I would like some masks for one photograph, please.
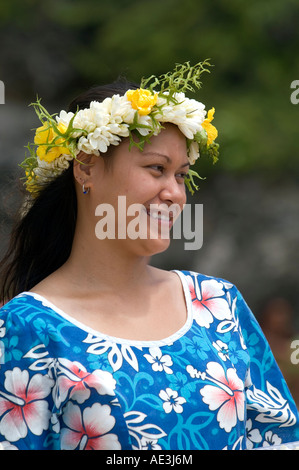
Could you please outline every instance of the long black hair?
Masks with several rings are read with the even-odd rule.
[[[64,264],[70,255],[75,231],[77,216],[77,201],[73,173],[73,167],[72,162],[67,170],[50,182],[41,191],[38,196],[25,214],[19,216],[12,231],[8,248],[6,253],[0,264],[0,302],[6,302],[21,292],[30,290],[37,284]],[[123,95],[128,89],[137,88],[137,85],[122,79],[111,84],[94,87],[81,94],[70,103],[68,110],[73,112],[89,107],[91,101],[97,101],[101,102],[106,98],[118,94]]]

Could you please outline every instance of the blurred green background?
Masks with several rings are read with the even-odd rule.
[[[157,74],[172,69],[175,63],[189,60],[193,62],[209,57],[215,68],[210,76],[203,79],[204,85],[200,96],[208,106],[215,105],[218,126],[221,130],[219,141],[222,146],[222,158],[217,170],[272,172],[296,174],[299,170],[297,151],[298,108],[290,103],[290,83],[299,77],[298,53],[299,37],[299,5],[297,0],[264,0],[247,2],[240,0],[210,1],[180,0],[115,0],[111,1],[93,0],[21,0],[11,0],[0,4],[1,48],[1,79],[6,85],[6,98],[34,100],[37,93],[46,103],[58,101],[63,105],[77,92],[94,83],[108,82],[123,74],[135,81],[153,73]]]
[[[11,0],[0,2],[0,79],[5,83],[5,104],[0,105],[0,179],[1,253],[5,248],[18,198],[14,179],[17,166],[24,158],[24,146],[34,137],[31,129],[38,126],[33,110],[27,106],[39,96],[49,111],[54,113],[66,108],[69,101],[80,92],[93,85],[112,81],[121,75],[138,82],[144,76],[163,73],[173,68],[175,63],[189,61],[193,64],[208,57],[213,65],[211,73],[202,75],[203,86],[196,98],[216,109],[214,122],[219,131],[220,161],[215,165],[203,159],[198,162],[198,170],[206,179],[202,181],[200,192],[191,200],[204,205],[204,245],[198,252],[185,251],[182,241],[175,241],[172,248],[152,263],[168,268],[192,269],[228,279],[239,287],[262,325],[299,403],[298,367],[290,363],[292,338],[298,337],[298,288],[299,178],[298,137],[299,105],[291,103],[291,83],[299,78],[299,0],[220,0],[216,1],[186,0],[50,0]]]

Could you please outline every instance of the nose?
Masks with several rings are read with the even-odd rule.
[[[178,182],[175,176],[170,176],[164,179],[160,193],[160,197],[163,202],[170,204],[175,203],[173,204],[178,204],[182,207],[186,202],[186,191],[185,186],[182,182]]]

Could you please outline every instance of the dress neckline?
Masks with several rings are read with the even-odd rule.
[[[117,337],[103,333],[77,320],[68,314],[41,295],[33,292],[24,292],[18,296],[23,296],[25,295],[30,296],[52,310],[58,315],[80,329],[95,337],[98,337],[102,341],[130,346],[134,346],[138,348],[145,347],[157,347],[165,345],[170,345],[179,339],[191,328],[193,320],[192,307],[192,301],[190,292],[186,278],[182,271],[176,270],[171,270],[178,275],[182,285],[187,311],[187,317],[183,326],[176,332],[165,338],[158,340],[133,340],[125,338]]]

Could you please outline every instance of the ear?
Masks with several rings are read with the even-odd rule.
[[[92,170],[95,164],[95,159],[98,159],[98,157],[92,154],[90,155],[82,151],[77,155],[77,157],[73,162],[73,171],[74,177],[76,181],[82,188],[83,183],[87,189],[91,183],[93,170]]]

